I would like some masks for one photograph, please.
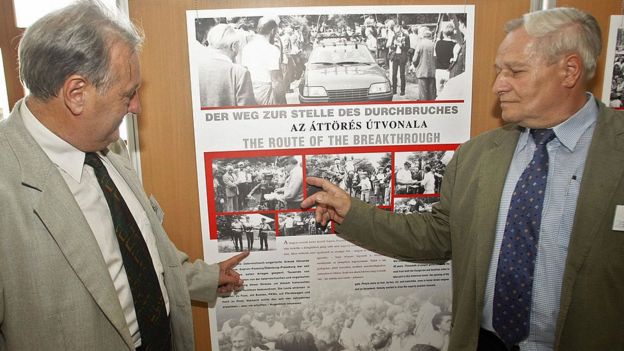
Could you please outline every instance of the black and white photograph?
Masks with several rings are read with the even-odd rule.
[[[454,151],[421,151],[419,152],[407,152],[395,153],[395,194],[399,195],[412,194],[435,194],[439,193],[446,166],[452,157]]]
[[[624,108],[624,16],[618,15],[612,15],[611,19],[609,35],[609,40],[607,48],[603,88],[602,101],[610,107],[616,109],[620,109]]]
[[[202,108],[299,104],[366,102],[457,100],[464,99],[466,82],[463,75],[466,65],[467,13],[372,13],[356,12],[334,13],[274,13],[260,17],[255,13],[237,16],[194,18],[195,39],[189,43],[197,68],[200,104]]]
[[[285,305],[268,308],[262,307],[232,309],[223,311],[217,320],[219,350],[316,350],[320,351],[343,350],[440,351],[447,350],[451,326],[451,297],[445,290],[432,288],[422,289],[398,289],[384,295],[346,290],[339,290],[329,288],[303,304],[291,306]],[[240,348],[233,348],[232,344],[245,346]]]
[[[275,219],[273,215],[257,214],[246,214],[242,215],[221,215],[216,217],[217,227],[218,252],[238,252],[246,250],[249,251],[272,251],[276,250],[276,240]]]
[[[435,203],[439,202],[439,196],[415,196],[413,197],[398,197],[394,198],[393,212],[398,213],[404,214],[421,213],[429,213],[432,211],[432,207]]]
[[[391,153],[359,153],[357,154],[323,154],[306,156],[306,176],[324,178],[337,185],[351,195],[365,202],[379,206],[390,206],[391,172]],[[307,191],[308,196],[319,190],[309,185]]]
[[[305,212],[296,212],[282,213],[278,214],[279,236],[291,236],[310,235],[333,234],[331,223],[328,223],[325,227],[316,222],[314,211],[307,211]]]
[[[609,102],[609,106],[615,108],[620,108],[624,107],[624,28],[617,28],[615,54],[613,60],[613,65],[611,85]]]
[[[212,163],[213,181],[217,213],[274,211],[300,208],[299,204],[303,199],[303,171],[301,165],[301,155],[293,156],[275,156],[248,158],[214,159]]]

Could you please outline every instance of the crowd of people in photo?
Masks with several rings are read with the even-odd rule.
[[[200,90],[200,101],[202,107],[223,106],[276,105],[288,103],[285,95],[293,91],[302,75],[312,47],[325,38],[340,37],[346,41],[364,43],[375,59],[388,71],[394,94],[405,95],[408,76],[418,84],[418,96],[412,97],[418,100],[435,100],[443,90],[448,80],[462,74],[465,69],[465,42],[466,14],[440,15],[438,22],[429,24],[407,24],[393,17],[378,21],[374,15],[369,16],[361,23],[340,23],[331,25],[325,22],[309,23],[301,17],[298,21],[281,21],[279,16],[267,16],[259,18],[196,19],[196,40],[195,44]]]
[[[396,194],[434,194],[438,192],[441,182],[442,174],[434,171],[430,165],[425,165],[422,170],[417,164],[412,165],[412,162],[406,161],[401,168],[397,170],[395,174]]]
[[[421,197],[399,198],[395,199],[394,204],[394,212],[404,214],[431,212],[432,210],[432,206],[439,201],[439,197],[436,196],[432,197]]]
[[[371,16],[366,19],[362,27],[356,26],[356,31],[362,33],[361,37],[373,55],[382,62],[383,67],[391,71],[391,79],[394,94],[406,95],[406,84],[409,76],[414,77],[418,85],[418,100],[435,100],[442,91],[449,79],[461,75],[465,70],[465,44],[466,18],[464,14],[457,14],[454,21],[441,21],[433,24],[411,25],[400,23],[395,19],[387,19],[384,23],[378,22]]]
[[[370,351],[377,350],[400,351],[447,351],[451,328],[450,297],[424,289],[409,294],[393,297],[376,297],[356,292],[334,293],[329,296],[292,307],[286,306],[269,309],[257,308],[228,319],[219,324],[218,338],[220,351],[280,350],[285,351]]]
[[[242,18],[231,19],[222,23],[214,24],[206,19],[196,22],[197,41],[202,47],[198,49],[198,70],[200,81],[200,100],[202,106],[233,106],[286,104],[286,94],[292,91],[292,83],[299,79],[304,69],[305,61],[311,45],[310,33],[307,27],[292,23],[280,24],[279,16],[266,16],[255,21]]]
[[[279,215],[279,236],[313,235],[328,234],[332,233],[331,229],[331,225],[321,226],[316,220],[313,212],[292,212]]]
[[[316,159],[311,159],[307,167],[308,176],[315,176],[327,179],[340,187],[351,195],[365,202],[380,206],[388,206],[390,202],[392,172],[389,163],[375,167],[368,164],[358,165],[362,160],[357,160],[352,157],[343,156],[334,158],[332,163],[328,165],[326,161],[320,161]],[[319,162],[325,162],[321,165]]]
[[[423,194],[427,195],[439,193],[446,167],[445,161],[447,157],[445,152],[435,152],[419,156],[415,154],[410,158],[402,163],[398,162],[395,166],[395,193],[400,195],[407,194]]]
[[[221,160],[213,163],[213,183],[215,194],[217,212],[232,212],[249,211],[276,210],[292,208],[299,208],[298,204],[303,198],[303,175],[299,163],[294,156],[276,158],[270,161],[264,160],[243,160],[239,161]]]

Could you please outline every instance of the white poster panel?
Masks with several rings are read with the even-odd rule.
[[[610,18],[610,24],[608,36],[608,41],[602,95],[602,100],[606,105],[616,109],[622,109],[624,106],[624,16],[620,15],[612,15]]]
[[[222,299],[210,311],[211,339],[214,350],[227,350],[251,343],[254,349],[291,350],[297,341],[299,350],[378,349],[410,350],[418,343],[423,350],[445,349],[450,329],[451,273],[449,262],[413,263],[399,261],[370,252],[336,236],[332,225],[321,227],[315,221],[313,211],[299,209],[300,200],[318,190],[304,184],[307,176],[328,178],[355,197],[389,211],[407,214],[431,211],[431,206],[439,200],[439,190],[446,166],[457,146],[469,138],[472,84],[474,5],[442,5],[438,6],[387,6],[276,8],[212,10],[192,10],[187,12],[190,70],[204,255],[208,261],[219,261],[238,251],[251,250],[251,255],[238,268],[246,283],[245,289],[234,296]]]

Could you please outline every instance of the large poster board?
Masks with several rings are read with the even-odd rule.
[[[261,349],[287,349],[295,332],[319,349],[338,344],[347,349],[372,349],[374,345],[391,344],[394,350],[410,350],[416,343],[444,350],[450,326],[450,264],[419,264],[402,262],[364,250],[334,235],[333,226],[321,227],[315,223],[313,212],[300,210],[298,202],[316,190],[304,184],[307,176],[324,177],[339,185],[350,194],[383,209],[406,214],[430,210],[437,200],[446,165],[458,145],[469,138],[471,102],[474,8],[470,5],[432,6],[316,7],[209,10],[187,11],[187,23],[200,209],[205,258],[216,261],[246,248],[253,252],[238,269],[247,283],[244,291],[220,301],[210,310],[211,340],[215,350],[229,350],[232,345],[240,345],[240,330],[253,330],[253,345]],[[207,33],[224,22],[236,28],[238,38],[234,52],[207,47]],[[282,84],[271,84],[271,71],[278,71]],[[274,32],[263,32],[272,20],[278,25]]]

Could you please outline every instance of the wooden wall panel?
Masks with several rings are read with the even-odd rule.
[[[21,85],[19,78],[17,59],[17,49],[23,29],[16,28],[14,11],[13,0],[0,0],[0,48],[2,48],[2,59],[4,66],[4,73],[6,84],[8,99],[9,109],[11,109],[15,102],[24,96],[24,91]],[[4,116],[7,117],[10,111],[3,111]]]
[[[491,91],[491,85],[495,76],[493,64],[498,45],[504,36],[503,25],[509,20],[520,16],[529,10],[530,0],[481,0],[451,1],[446,0],[430,1],[399,1],[368,0],[350,1],[320,0],[316,1],[296,0],[269,0],[260,2],[249,0],[129,0],[130,16],[142,27],[146,35],[146,42],[141,60],[143,79],[143,85],[140,91],[143,107],[138,121],[144,184],[147,192],[155,195],[166,213],[165,227],[175,244],[193,258],[203,258],[195,161],[185,11],[191,9],[205,9],[259,7],[361,5],[381,5],[475,4],[475,30],[473,98],[471,135],[476,135],[501,125],[495,97]],[[605,32],[608,27],[608,14],[619,13],[620,0],[593,1],[589,0],[559,0],[558,6],[575,6],[594,13],[601,23]],[[210,350],[209,329],[206,306],[194,305],[194,319],[197,350]],[[600,72],[593,89],[597,94],[600,90],[602,77]],[[603,58],[598,69],[605,67]]]

